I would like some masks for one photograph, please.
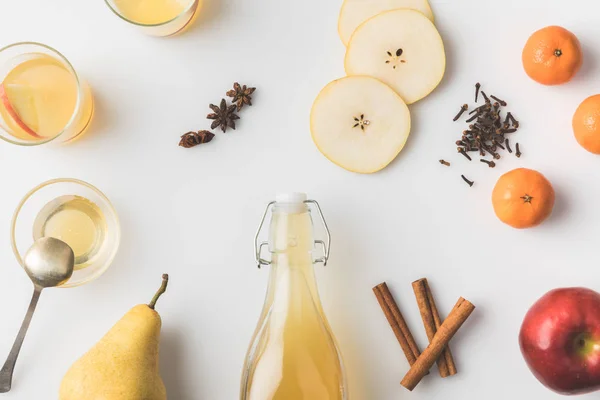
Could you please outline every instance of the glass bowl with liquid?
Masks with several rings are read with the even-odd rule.
[[[75,256],[74,273],[68,282],[60,287],[66,288],[78,286],[95,280],[107,270],[116,255],[120,240],[120,226],[117,213],[108,198],[94,186],[80,180],[64,178],[47,181],[39,185],[26,194],[19,204],[14,214],[11,227],[11,240],[14,253],[19,263],[23,266],[23,256],[37,238],[46,237],[54,237],[67,243],[73,249]]]

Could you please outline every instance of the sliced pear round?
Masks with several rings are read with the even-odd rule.
[[[368,20],[359,26],[352,36],[347,49],[345,61],[345,67],[347,75],[367,75],[375,77],[388,85],[398,93],[407,104],[411,104],[429,95],[440,83],[445,73],[446,61],[444,46],[441,36],[432,22],[421,13],[413,10],[404,9],[384,12]]]
[[[320,92],[312,107],[310,122],[313,141],[324,156],[337,165],[349,171],[360,173],[374,173],[386,167],[400,152],[404,146],[410,133],[411,123],[410,113],[405,103],[399,95],[387,85],[374,78],[366,76],[355,76],[344,78],[331,82]]]
[[[432,21],[435,19],[431,8],[427,0],[344,0],[340,14],[338,24],[338,32],[343,43],[347,46],[351,36],[358,26],[367,20],[383,12],[398,9],[412,9],[421,12]]]

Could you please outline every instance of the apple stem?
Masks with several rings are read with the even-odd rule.
[[[157,302],[161,295],[165,293],[167,288],[169,278],[168,274],[163,274],[162,277],[162,283],[159,289],[154,296],[148,305],[150,309],[154,310]]]

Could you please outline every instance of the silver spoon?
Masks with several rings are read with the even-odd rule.
[[[27,313],[8,357],[3,367],[0,371],[0,393],[5,393],[11,390],[13,372],[21,348],[41,293],[44,288],[59,286],[69,280],[73,273],[74,267],[74,254],[71,248],[64,242],[54,238],[47,237],[36,240],[24,257],[24,268],[34,285],[34,292]]]

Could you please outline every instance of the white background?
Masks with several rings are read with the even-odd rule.
[[[76,177],[98,186],[114,203],[122,219],[123,241],[114,265],[97,282],[75,289],[45,291],[16,368],[13,391],[2,397],[23,400],[54,400],[66,369],[87,350],[133,305],[149,301],[165,271],[171,274],[171,285],[157,307],[164,319],[160,367],[171,400],[232,400],[238,398],[240,374],[246,350],[262,305],[269,269],[257,270],[253,259],[253,236],[265,206],[278,191],[299,190],[320,201],[334,236],[330,266],[317,270],[324,307],[344,353],[352,400],[429,399],[459,400],[558,399],[529,373],[518,348],[517,335],[524,313],[535,300],[551,288],[575,285],[598,287],[598,239],[600,235],[600,159],[579,148],[570,129],[572,113],[585,97],[600,92],[600,4],[594,0],[431,1],[446,47],[448,66],[444,82],[431,96],[411,107],[414,129],[405,150],[385,171],[369,176],[354,175],[335,166],[318,153],[309,136],[309,111],[313,100],[324,84],[343,75],[343,48],[336,31],[340,0],[206,0],[205,10],[193,29],[179,38],[160,39],[144,36],[113,15],[101,0],[5,1],[0,5],[2,45],[25,40],[42,41],[62,51],[93,87],[97,108],[92,128],[83,140],[65,147],[28,149],[1,143],[0,251],[2,323],[0,327],[0,355],[8,354],[33,290],[9,248],[9,225],[13,210],[24,193],[47,178]],[[446,314],[460,295],[475,303],[477,310],[452,343],[460,375],[444,380],[432,374],[411,394],[398,384],[409,367],[371,291],[372,286],[387,280],[422,348],[427,343],[410,284],[424,275],[430,279],[440,309]],[[472,98],[474,82],[480,81],[485,89],[507,99],[524,127],[517,135],[524,157],[505,156],[494,171],[477,162],[469,163],[456,154],[454,142],[465,126],[451,121],[459,106]],[[553,217],[539,229],[518,232],[499,223],[489,201],[494,183],[503,172],[522,166],[538,169],[551,180],[558,195]],[[521,67],[521,50],[531,32],[550,24],[561,24],[578,34],[585,52],[585,65],[574,81],[561,87],[542,87],[527,78]],[[188,150],[176,147],[181,133],[207,128],[208,103],[219,101],[235,79],[258,87],[254,107],[243,111],[237,132],[219,134],[211,144]],[[461,172],[477,182],[471,189],[460,180]],[[446,169],[436,162],[443,157],[454,163]]]

